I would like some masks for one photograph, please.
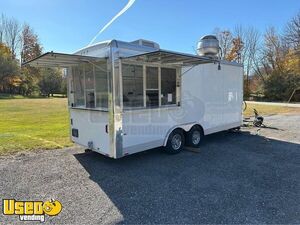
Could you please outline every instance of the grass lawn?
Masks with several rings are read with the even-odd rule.
[[[41,99],[0,99],[0,154],[6,154],[26,150],[50,149],[65,148],[63,147],[73,146],[69,139],[69,120],[67,108],[67,98],[43,98]],[[300,108],[292,108],[277,106],[262,105],[248,104],[248,108],[244,113],[245,116],[253,115],[253,108],[256,108],[260,114],[265,115],[282,113],[295,112],[300,113]]]
[[[300,108],[290,107],[281,106],[267,105],[248,103],[250,102],[247,103],[247,108],[244,114],[245,117],[254,116],[254,115],[253,109],[255,108],[258,112],[259,114],[264,116],[269,115],[287,113],[300,113]]]
[[[69,120],[67,108],[67,98],[51,98],[49,99],[8,99],[0,100],[0,154],[5,154],[25,150],[50,149],[64,148],[72,145],[69,139]]]

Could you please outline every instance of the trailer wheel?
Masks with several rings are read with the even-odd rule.
[[[203,133],[203,132],[200,126],[193,126],[189,132],[187,134],[187,145],[191,147],[198,148],[200,145],[204,136]]]
[[[170,154],[176,154],[180,152],[183,148],[185,143],[185,138],[182,130],[178,129],[177,129],[173,131],[169,136],[166,147],[165,146],[165,151]]]

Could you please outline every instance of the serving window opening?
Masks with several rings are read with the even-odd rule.
[[[147,64],[141,64],[125,63],[121,63],[122,89],[122,105],[124,110],[137,109],[153,108],[177,106],[180,105],[180,94],[181,78],[180,73],[181,69],[177,67]],[[88,109],[103,110],[107,111],[108,109],[109,84],[107,66],[107,62],[100,61],[95,63],[82,63],[71,67],[71,85],[70,96],[71,108]],[[117,86],[112,88],[119,88],[118,84]]]
[[[144,105],[144,99],[143,95],[144,91],[143,82],[143,66],[137,65],[122,64],[122,68],[123,90],[123,107],[126,108],[136,108],[143,107]]]
[[[173,106],[179,105],[180,99],[179,100],[180,86],[180,69],[176,68],[160,66],[145,65],[141,65],[122,63],[122,75],[123,97],[123,108],[126,109],[153,108]]]
[[[108,110],[108,78],[107,65],[106,61],[99,61],[101,62],[89,63],[84,63],[71,67],[71,77],[70,81],[71,83],[70,87],[71,87],[70,93],[73,97],[73,101],[71,105],[74,108],[100,109]]]
[[[152,67],[146,66],[146,107],[158,107],[159,105],[159,68],[157,67]]]

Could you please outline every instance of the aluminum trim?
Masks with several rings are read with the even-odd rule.
[[[30,65],[31,66],[41,67],[45,66],[54,67],[64,67],[66,68],[70,66],[78,64],[83,62],[87,62],[95,61],[93,62],[99,61],[105,59],[106,61],[106,58],[95,57],[78,55],[74,54],[70,54],[53,52],[48,52],[44,54],[26,62],[22,63],[22,66]]]

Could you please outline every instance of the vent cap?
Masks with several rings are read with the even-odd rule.
[[[212,35],[205,35],[207,36],[203,36],[198,43],[197,47],[197,51],[198,55],[203,56],[217,57],[219,52],[220,47],[219,46],[219,42],[216,36]]]
[[[152,41],[141,39],[136,40],[131,42],[130,43],[138,45],[152,48],[159,49],[160,47],[158,43]]]

